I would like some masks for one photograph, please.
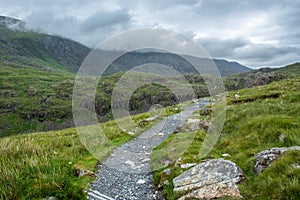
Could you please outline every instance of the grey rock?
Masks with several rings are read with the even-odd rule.
[[[293,163],[290,165],[294,168],[300,168],[300,165],[297,163]]]
[[[182,169],[186,169],[194,166],[198,164],[196,163],[185,163],[187,164],[182,164],[181,167]]]
[[[174,166],[175,168],[179,167],[180,164],[181,166],[182,161],[182,157],[179,157],[176,161]]]
[[[227,153],[225,153],[221,155],[223,156],[221,157],[231,157],[231,155]]]
[[[167,169],[163,170],[162,174],[163,173],[167,175],[170,176],[172,172],[171,171],[168,167]]]
[[[202,120],[193,118],[189,118],[182,127],[178,128],[179,129],[175,132],[186,131],[190,131],[201,130],[207,132],[210,127],[212,126],[211,122],[207,122],[206,120]]]
[[[73,170],[73,172],[76,177],[80,177],[85,176],[95,177],[96,175],[95,173],[87,169],[79,167],[75,167]]]
[[[254,170],[256,173],[260,173],[264,170],[275,160],[281,156],[288,151],[297,150],[299,151],[300,150],[300,146],[293,146],[291,147],[287,147],[277,148],[277,147],[262,151],[256,154],[256,163],[254,169]]]
[[[179,192],[188,193],[178,199],[192,198],[203,199],[207,199],[218,198],[228,196],[242,198],[239,191],[238,187],[236,184],[244,180],[245,180],[245,176],[241,169],[234,163],[228,160],[225,160],[222,158],[218,159],[214,159],[205,161],[190,169],[173,179],[174,187],[174,192]]]
[[[164,185],[169,185],[169,181],[167,180],[165,180],[164,183]]]

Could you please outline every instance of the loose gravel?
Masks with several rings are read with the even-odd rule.
[[[150,160],[152,149],[157,146],[176,130],[177,127],[181,126],[188,117],[194,112],[205,106],[207,104],[207,100],[203,100],[197,104],[193,104],[180,113],[168,117],[132,140],[122,145],[115,150],[112,155],[103,161],[101,165],[98,165],[97,179],[92,183],[91,188],[88,194],[88,200],[96,199],[105,200],[109,199],[124,200],[142,200],[165,199],[160,192],[156,190],[153,181],[152,173],[150,167]]]

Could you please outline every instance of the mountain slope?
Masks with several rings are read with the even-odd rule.
[[[220,158],[224,153],[231,155],[225,159],[233,160],[245,172],[248,180],[239,185],[241,192],[245,199],[298,199],[300,192],[299,178],[300,170],[292,165],[300,162],[300,152],[292,152],[275,161],[270,168],[259,175],[254,174],[253,168],[255,164],[255,153],[273,147],[300,145],[300,124],[299,117],[300,107],[299,103],[300,91],[300,79],[295,79],[279,81],[265,86],[242,90],[228,93],[228,104],[226,122],[219,141],[208,158]],[[33,133],[0,138],[0,199],[39,199],[53,197],[65,199],[82,199],[86,198],[83,191],[88,182],[92,182],[97,161],[92,157],[80,141],[75,128],[41,133]],[[167,164],[172,174],[167,175],[163,170],[154,172],[154,180],[164,191],[170,199],[174,199],[172,179],[184,171],[179,167],[174,168],[175,162]],[[193,141],[182,156],[181,163],[191,163],[201,161],[198,154],[205,135],[202,131],[197,131]],[[117,126],[114,120],[100,125],[111,140],[119,144],[132,138]],[[187,135],[190,132],[174,134],[157,148],[162,148],[170,142],[174,142],[179,135]],[[76,177],[76,170],[92,170],[82,177]],[[149,113],[137,116],[133,116],[133,120],[138,121],[149,117]],[[203,118],[207,118],[208,113],[202,112]],[[167,180],[171,184],[162,184]],[[274,98],[273,94],[281,94]],[[122,138],[121,143],[118,139]],[[239,94],[238,98],[235,94]]]
[[[269,167],[259,175],[255,173],[254,168],[256,161],[255,155],[263,150],[276,147],[284,147],[299,146],[300,144],[300,77],[291,79],[282,80],[258,87],[247,88],[227,93],[227,106],[225,123],[218,141],[208,156],[204,158],[200,158],[201,147],[205,138],[205,134],[202,130],[191,131],[193,126],[184,127],[172,135],[154,150],[152,156],[156,152],[169,152],[165,157],[159,157],[168,160],[172,160],[167,167],[154,172],[154,178],[156,185],[162,187],[164,192],[169,199],[177,199],[183,195],[173,191],[173,179],[187,169],[179,167],[183,164],[192,163],[200,163],[206,159],[217,158],[222,158],[232,161],[238,165],[245,174],[247,179],[238,186],[244,199],[299,199],[300,191],[300,171],[298,167],[294,167],[294,164],[300,162],[300,151],[294,151],[276,159]],[[193,139],[189,144],[184,152],[176,162],[174,155],[179,157],[178,151],[168,151],[171,147],[175,147],[186,144],[185,142],[179,143],[190,134]],[[193,119],[198,119],[208,121],[212,114],[209,112],[198,112]],[[211,104],[212,109],[218,108],[217,104]],[[153,162],[157,162],[157,158],[153,157]],[[198,127],[204,126],[199,123]],[[223,198],[226,199],[237,199],[235,198]],[[165,169],[169,170],[167,175]],[[167,180],[169,184],[165,184]]]
[[[43,68],[49,70],[56,70],[76,73],[82,62],[91,50],[91,49],[83,45],[68,39],[57,36],[40,33],[25,29],[25,23],[19,20],[7,17],[0,16],[0,60],[4,63],[19,65],[24,65]],[[127,71],[136,66],[151,62],[155,62],[174,67],[180,74],[191,73],[197,73],[193,66],[192,66],[181,57],[170,53],[146,52],[129,52],[117,59],[106,71],[105,75],[111,75],[123,71]],[[215,59],[214,60],[222,76],[226,76],[231,74],[250,71],[250,69],[235,62],[229,62],[225,60]],[[205,69],[205,64],[209,61],[206,59],[196,59]]]
[[[178,55],[170,53],[154,52],[140,52],[134,51],[136,52],[130,52],[123,55],[113,62],[111,67],[106,70],[105,75],[110,75],[122,71],[127,71],[131,69],[136,66],[138,66],[149,63],[156,63],[172,67],[180,73],[184,74],[188,73],[199,74],[193,66],[182,57]],[[226,76],[232,74],[251,71],[251,69],[240,64],[236,62],[229,62],[225,60],[213,59],[216,65],[220,72],[221,76]],[[210,73],[210,69],[208,67],[211,61],[210,59],[204,58],[198,58],[189,56],[193,61],[197,63],[208,73]]]
[[[84,59],[90,51],[90,49],[74,41],[57,36],[49,35],[24,29],[24,22],[16,19],[0,16],[0,58],[3,63],[6,63],[24,66],[24,65],[42,68],[49,70],[56,70],[72,72],[76,72]]]
[[[246,88],[268,84],[272,82],[282,80],[282,79],[293,78],[299,76],[300,72],[300,63],[295,63],[290,65],[289,65],[279,68],[263,68],[244,73],[234,74],[224,78],[224,83],[226,86],[228,90],[234,90],[244,88]]]
[[[0,137],[20,133],[32,131],[40,131],[61,129],[73,126],[72,119],[72,111],[71,107],[73,86],[75,75],[57,72],[50,72],[30,67],[20,67],[12,65],[0,63],[0,116],[2,120],[0,122]],[[136,90],[132,96],[130,107],[131,113],[138,113],[147,111],[153,104],[160,104],[164,106],[172,105],[180,102],[169,89],[157,84],[148,84]],[[113,75],[103,77],[100,82],[96,95],[96,111],[100,121],[106,121],[111,118],[110,99],[115,85],[124,73],[118,73]],[[266,80],[258,77],[264,77],[269,73],[258,70],[256,72],[246,73],[224,77],[224,83],[227,90],[232,90],[236,88],[252,87],[258,83],[261,85],[266,84],[270,81],[253,81],[256,80]],[[178,87],[185,89],[189,86],[193,88],[197,97],[209,96],[204,80],[200,75],[190,74],[183,75],[190,85],[188,85],[173,77],[167,77],[168,83],[176,83]],[[271,81],[279,80],[300,75],[300,68],[299,63],[278,69],[271,73],[278,74],[276,79],[271,79]],[[134,72],[133,79],[150,77],[149,75],[141,72]],[[151,74],[152,78],[160,79],[165,77],[154,74]],[[181,101],[190,99],[194,97],[182,97]]]

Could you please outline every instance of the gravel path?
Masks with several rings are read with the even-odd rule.
[[[92,183],[91,189],[88,193],[88,199],[95,199],[106,200],[110,199],[125,200],[123,199],[141,200],[164,199],[160,193],[155,190],[150,165],[150,160],[152,149],[157,146],[171,134],[174,132],[177,127],[181,126],[188,117],[194,112],[205,106],[207,104],[207,100],[202,100],[197,104],[193,104],[180,113],[168,117],[140,135],[116,149],[112,155],[102,162],[102,165],[98,166],[97,180]]]

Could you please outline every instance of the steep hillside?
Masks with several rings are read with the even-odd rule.
[[[2,63],[13,64],[19,66],[30,66],[42,68],[49,70],[56,70],[68,72],[76,72],[84,59],[90,51],[90,49],[74,41],[57,36],[49,35],[28,30],[24,27],[24,22],[16,19],[0,16],[0,59]]]
[[[233,90],[250,87],[264,85],[272,82],[281,80],[289,78],[293,78],[299,76],[300,72],[300,63],[296,63],[290,65],[279,68],[263,68],[244,73],[237,74],[231,75],[227,77],[224,78],[224,83],[226,86],[228,90]]]

